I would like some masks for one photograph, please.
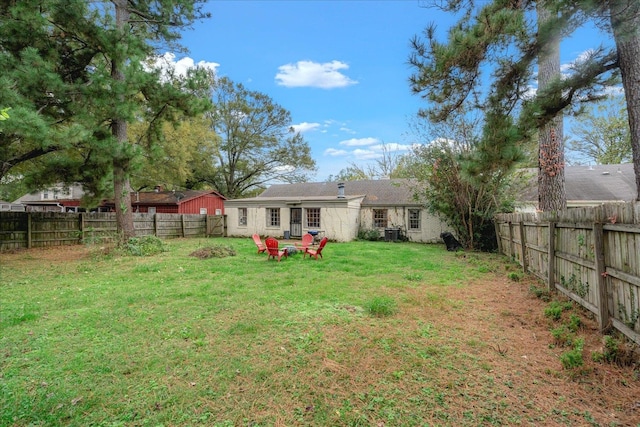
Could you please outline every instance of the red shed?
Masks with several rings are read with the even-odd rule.
[[[164,191],[142,192],[135,192],[131,194],[133,212],[146,213],[162,213],[193,214],[224,215],[224,201],[226,198],[214,190],[196,191],[198,190],[186,190],[182,191]],[[113,200],[105,204],[112,210],[114,210]]]

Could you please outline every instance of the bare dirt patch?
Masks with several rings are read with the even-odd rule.
[[[640,426],[640,389],[639,366],[635,365],[622,367],[607,363],[594,362],[591,356],[593,352],[602,352],[604,342],[593,316],[584,309],[575,308],[581,320],[581,326],[576,335],[585,339],[584,352],[584,366],[574,369],[563,369],[559,355],[569,349],[555,345],[551,331],[557,324],[543,314],[548,303],[535,297],[529,290],[530,285],[542,286],[532,278],[517,283],[506,278],[501,280],[481,280],[466,288],[452,288],[448,293],[448,297],[465,301],[464,317],[442,316],[439,321],[443,328],[461,329],[471,342],[479,341],[485,345],[475,345],[472,350],[489,363],[487,368],[495,379],[507,385],[504,398],[511,407],[520,407],[524,418],[535,418],[535,413],[541,410],[550,416],[544,420],[544,425],[591,425]]]

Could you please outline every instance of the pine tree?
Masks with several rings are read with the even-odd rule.
[[[2,47],[0,65],[7,101],[16,110],[11,129],[1,135],[0,144],[3,174],[21,163],[30,162],[28,170],[34,187],[48,180],[80,181],[96,195],[108,188],[105,177],[112,176],[118,229],[124,240],[134,235],[130,195],[130,175],[144,147],[127,138],[127,125],[133,121],[146,120],[150,125],[147,131],[149,141],[157,140],[163,121],[176,119],[178,112],[190,115],[205,111],[211,101],[200,96],[199,85],[210,85],[207,73],[195,71],[186,80],[163,80],[160,71],[145,67],[146,61],[156,56],[159,46],[179,50],[180,32],[196,20],[207,16],[202,10],[203,0],[178,0],[169,2],[149,0],[90,1],[86,0],[27,0],[5,4],[0,9],[3,18],[0,28]],[[16,140],[27,144],[15,144]]]

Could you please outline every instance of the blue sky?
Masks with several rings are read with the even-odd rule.
[[[277,1],[216,0],[208,3],[207,8],[213,18],[196,24],[193,29],[185,32],[181,43],[190,51],[174,58],[181,64],[210,64],[219,76],[225,76],[249,89],[264,93],[291,113],[293,123],[310,145],[319,170],[313,180],[321,181],[353,163],[363,166],[381,154],[381,144],[402,155],[416,141],[409,131],[409,123],[425,102],[411,93],[407,78],[413,73],[407,62],[410,53],[409,42],[414,35],[420,34],[428,24],[435,22],[442,36],[454,21],[453,17],[437,9],[425,7],[427,1],[413,0],[369,1],[305,1],[301,0]],[[587,49],[609,42],[607,36],[592,28],[587,28],[562,44],[562,59],[565,63],[575,59]]]

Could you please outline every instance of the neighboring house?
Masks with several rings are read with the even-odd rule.
[[[191,190],[177,191],[163,191],[159,186],[152,192],[131,192],[133,211],[141,213],[166,213],[224,215],[224,202],[225,198],[214,190],[200,191]],[[57,212],[78,212],[85,210],[79,206],[84,193],[81,185],[76,184],[68,186],[59,184],[50,188],[23,196],[14,203],[24,205],[27,211],[36,212],[52,211]],[[96,210],[103,212],[115,211],[114,200],[106,200]]]
[[[193,214],[224,215],[224,201],[227,199],[219,193],[213,190],[209,190],[199,191],[195,190],[173,191],[163,191],[159,186],[153,192],[134,192],[131,194],[133,211],[139,213],[160,213]],[[102,204],[102,210],[115,211],[114,201],[109,201]]]
[[[389,229],[398,230],[411,241],[422,242],[440,242],[440,233],[448,229],[442,221],[428,213],[421,204],[414,200],[412,189],[408,180],[398,179],[350,181],[343,183],[301,183],[272,185],[257,197],[224,201],[227,218],[227,235],[232,236],[250,236],[255,233],[264,236],[282,237],[288,235],[293,238],[298,238],[308,231],[318,231],[323,235],[334,241],[349,241],[356,238],[359,230],[378,230],[382,238]]]
[[[57,184],[48,188],[25,195],[16,200],[14,204],[24,205],[26,210],[30,212],[76,212],[81,211],[80,205],[81,199],[84,193],[81,185],[77,184],[65,185],[67,184]]]
[[[11,203],[1,200],[0,201],[0,211],[25,212],[26,208],[25,206],[21,204]]]
[[[565,166],[565,189],[568,208],[594,206],[606,203],[627,202],[635,199],[637,194],[633,164],[626,164],[579,166]],[[517,212],[535,212],[538,202],[537,170],[532,168],[529,190],[524,192],[518,202],[516,208]]]

